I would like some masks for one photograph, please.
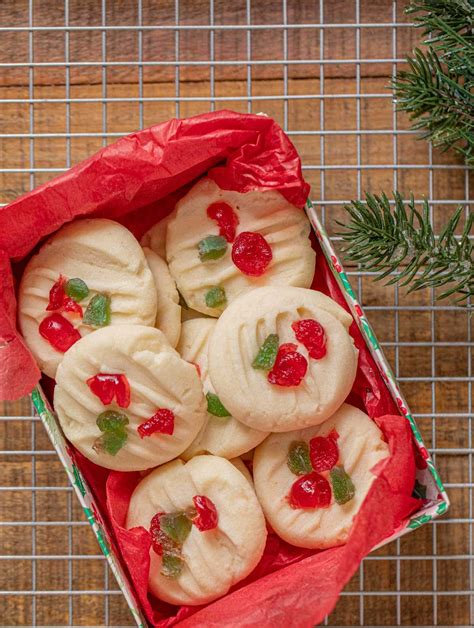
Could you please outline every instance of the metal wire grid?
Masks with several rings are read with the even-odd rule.
[[[103,145],[134,129],[109,132],[107,110],[109,103],[121,102],[138,105],[140,129],[145,125],[144,108],[148,102],[175,102],[175,116],[180,117],[183,103],[202,102],[214,110],[223,102],[246,106],[248,111],[264,110],[266,102],[275,101],[283,103],[282,125],[296,143],[300,137],[311,137],[319,143],[320,163],[304,163],[305,173],[318,172],[320,177],[320,194],[313,202],[320,207],[322,219],[329,223],[329,214],[349,199],[326,198],[326,178],[331,171],[356,170],[357,198],[363,196],[362,177],[364,170],[392,170],[393,189],[397,189],[401,172],[405,170],[428,170],[431,212],[439,205],[465,203],[467,213],[470,196],[469,175],[465,171],[464,200],[435,199],[434,180],[437,171],[463,169],[459,163],[434,163],[430,147],[428,165],[399,163],[398,139],[412,132],[398,127],[398,116],[393,108],[391,129],[364,129],[361,122],[362,99],[391,98],[390,92],[368,93],[362,90],[361,67],[365,64],[391,64],[393,74],[405,51],[397,51],[397,30],[408,26],[398,19],[399,11],[396,0],[390,2],[392,18],[389,22],[361,22],[361,1],[354,0],[354,22],[327,23],[324,0],[319,1],[319,21],[309,23],[288,23],[288,0],[281,0],[281,23],[252,24],[252,0],[245,0],[245,24],[216,24],[214,0],[210,0],[208,24],[180,24],[180,0],[174,0],[175,24],[143,25],[143,0],[137,0],[137,23],[125,26],[107,25],[107,2],[103,0],[96,6],[101,15],[101,25],[69,26],[69,0],[64,0],[64,24],[41,26],[34,25],[34,0],[28,0],[27,25],[12,27],[0,25],[0,31],[24,31],[28,33],[28,62],[0,63],[0,68],[28,67],[28,99],[1,98],[0,103],[27,103],[29,108],[29,131],[25,133],[1,133],[0,138],[26,138],[29,142],[29,163],[23,167],[1,167],[0,173],[29,173],[29,189],[36,187],[38,174],[53,175],[72,166],[71,140],[78,137],[100,137]],[[394,338],[381,344],[390,351],[395,372],[401,383],[428,385],[432,411],[415,413],[418,420],[431,422],[431,449],[435,462],[443,456],[468,457],[467,481],[446,482],[448,489],[467,492],[467,510],[436,521],[430,527],[431,547],[412,554],[403,552],[404,539],[392,543],[386,551],[379,552],[364,561],[354,585],[344,592],[339,608],[356,599],[355,614],[337,614],[324,622],[331,624],[344,616],[343,623],[361,625],[382,623],[385,616],[373,604],[367,609],[369,598],[395,599],[388,623],[439,624],[438,607],[445,598],[456,603],[467,595],[469,608],[462,623],[474,623],[473,582],[473,563],[472,444],[472,326],[468,317],[465,339],[454,341],[437,341],[436,336],[436,315],[461,311],[453,305],[434,305],[434,293],[428,303],[408,304],[395,286],[393,290],[393,305],[370,304],[365,307],[369,315],[394,313]],[[11,570],[19,560],[31,561],[31,585],[21,589],[0,591],[6,600],[21,596],[22,605],[31,605],[21,621],[15,620],[18,607],[6,605],[1,617],[3,625],[57,623],[51,605],[49,617],[38,607],[49,597],[67,599],[62,625],[84,623],[83,607],[75,605],[75,599],[87,600],[90,595],[102,599],[102,609],[94,608],[91,623],[110,625],[127,622],[127,616],[103,557],[97,552],[85,553],[76,551],[75,531],[88,525],[76,511],[70,486],[44,486],[37,483],[38,457],[55,457],[47,444],[38,449],[42,429],[30,406],[23,404],[22,416],[3,416],[2,427],[12,422],[30,428],[31,448],[17,449],[9,446],[0,452],[6,463],[22,456],[31,458],[31,486],[1,486],[2,493],[31,494],[31,518],[23,521],[11,520],[4,514],[0,532],[12,526],[21,532],[31,527],[31,553],[10,551],[0,557]],[[101,98],[71,98],[71,69],[79,65],[101,67]],[[35,98],[35,69],[53,66],[65,67],[65,98]],[[86,63],[70,61],[70,36],[74,31],[98,30],[101,35],[100,58]],[[111,67],[129,65],[138,69],[138,97],[112,97],[108,95],[108,71]],[[35,62],[34,35],[37,31],[64,32],[64,62]],[[148,66],[174,66],[175,96],[145,96],[144,69]],[[107,57],[107,35],[116,30],[136,31],[138,46],[138,60],[109,61]],[[391,28],[391,58],[363,59],[361,53],[361,33],[368,28]],[[215,36],[218,31],[243,30],[246,38],[246,61],[229,61],[216,58]],[[170,30],[174,35],[175,61],[144,60],[144,32]],[[355,58],[339,60],[325,57],[325,37],[330,28],[343,28],[355,30]],[[63,132],[35,133],[35,106],[52,102],[66,104],[66,126]],[[246,95],[216,96],[216,69],[225,65],[245,66],[246,70]],[[297,28],[319,32],[319,59],[289,59],[288,33]],[[320,103],[319,130],[289,128],[289,107],[292,100],[316,100]],[[356,129],[325,129],[326,111],[333,99],[356,99]],[[75,103],[96,103],[102,110],[102,132],[72,132],[71,106]],[[363,137],[388,134],[394,136],[392,163],[373,164],[363,163],[362,144]],[[333,64],[352,64],[355,68],[355,93],[334,94],[325,92],[325,70]],[[47,138],[65,138],[65,167],[38,167],[35,162],[35,140]],[[283,93],[254,95],[252,75],[257,65],[277,65],[283,69]],[[291,94],[289,87],[289,67],[295,64],[317,66],[319,70],[319,93]],[[181,96],[181,69],[190,66],[209,66],[209,96]],[[439,526],[451,528],[457,524],[468,524],[468,546],[465,552],[438,554],[437,547]],[[180,37],[184,31],[203,31],[209,34],[209,60],[180,59]],[[438,383],[455,382],[468,386],[465,411],[450,413],[437,409],[439,404]],[[336,136],[356,137],[356,165],[325,163],[326,145]],[[429,376],[401,376],[401,352],[406,348],[416,351],[428,347],[431,352],[431,372]],[[439,375],[436,350],[445,347],[466,349],[467,365],[466,374],[461,376]],[[467,442],[457,448],[437,446],[437,423],[451,418],[467,421]],[[283,38],[282,59],[255,60],[252,54],[253,38],[264,28]],[[431,564],[432,589],[403,590],[402,571],[407,563],[428,560]],[[442,590],[438,585],[438,572],[446,561],[467,561],[469,566],[464,588]],[[403,341],[401,317],[406,313],[430,313],[429,339]],[[43,520],[37,497],[46,492],[54,496],[67,494],[67,519],[62,521]],[[38,562],[59,561],[67,566],[65,579],[58,588],[49,590],[38,586]],[[77,561],[96,561],[103,564],[103,582],[93,588],[81,588],[73,568]],[[54,553],[54,541],[47,553],[37,552],[39,527],[67,531],[67,553]],[[367,588],[367,569],[377,563],[395,564],[389,588]],[[415,606],[408,623],[404,600],[418,597],[431,598],[431,614]],[[349,272],[357,286],[362,302],[370,273],[355,268]],[[448,623],[444,613],[440,623]]]

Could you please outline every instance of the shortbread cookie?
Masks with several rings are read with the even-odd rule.
[[[244,476],[251,485],[253,488],[253,479],[251,474],[241,457],[237,457],[230,460],[230,461]]]
[[[181,326],[181,308],[179,304],[179,295],[174,281],[170,274],[166,262],[152,250],[145,247],[144,251],[146,259],[152,273],[155,282],[157,294],[157,313],[155,326],[164,333],[172,347],[175,347],[179,339]]]
[[[140,243],[142,247],[146,247],[151,249],[163,259],[166,259],[166,242],[167,226],[169,222],[174,216],[175,212],[173,211],[172,213],[162,219],[147,231],[142,237]]]
[[[152,538],[149,589],[157,597],[172,604],[198,605],[210,602],[223,595],[235,584],[244,578],[255,568],[263,553],[267,534],[264,516],[253,489],[246,478],[228,460],[214,456],[197,456],[185,464],[180,460],[175,460],[155,470],[140,482],[131,497],[126,524],[127,529],[141,526],[150,531]]]
[[[206,407],[200,380],[194,366],[181,359],[177,352],[171,347],[162,332],[152,327],[123,325],[104,328],[82,338],[68,350],[57,372],[57,384],[54,395],[54,406],[65,435],[89,460],[106,468],[125,471],[144,470],[164,463],[181,454],[195,438],[206,418]]]
[[[316,549],[326,549],[346,542],[354,520],[375,478],[373,470],[378,463],[389,455],[388,447],[379,428],[365,413],[350,405],[344,404],[337,412],[321,425],[285,433],[272,434],[256,449],[253,464],[254,481],[256,492],[265,514],[274,531],[287,542],[300,547]]]
[[[235,418],[254,429],[281,432],[319,424],[335,412],[349,394],[356,375],[358,353],[348,332],[352,317],[334,301],[320,292],[294,287],[264,287],[249,292],[239,297],[229,306],[218,320],[211,338],[208,353],[210,379],[222,403]]]
[[[156,288],[142,249],[132,234],[120,224],[107,219],[84,219],[67,224],[51,237],[31,259],[24,272],[19,291],[19,322],[21,331],[41,370],[53,378],[65,351],[81,337],[98,328],[109,325],[137,324],[154,325],[157,311]]]
[[[187,321],[182,324],[180,340],[177,349],[181,356],[186,360],[197,365],[202,380],[208,408],[208,418],[198,435],[188,449],[181,455],[186,460],[198,454],[209,453],[231,459],[238,456],[257,446],[269,433],[250,428],[232,417],[220,403],[208,376],[208,366],[207,353],[209,340],[217,320],[213,318],[201,318]]]
[[[189,307],[215,317],[219,316],[227,304],[232,302],[236,296],[246,289],[266,285],[310,287],[313,278],[315,266],[315,253],[309,240],[310,224],[303,210],[292,205],[277,191],[255,191],[243,194],[220,189],[211,179],[205,178],[200,181],[176,205],[176,215],[169,221],[167,229],[166,253],[171,272],[184,299]]]

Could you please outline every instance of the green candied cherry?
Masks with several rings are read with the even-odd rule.
[[[97,418],[96,423],[99,428],[101,432],[108,432],[123,431],[125,427],[129,422],[128,418],[125,414],[112,410],[108,410],[101,413]]]
[[[297,475],[304,475],[312,472],[313,470],[311,463],[308,444],[303,441],[295,441],[290,444],[287,460],[287,464],[291,472]]]
[[[94,327],[102,327],[110,324],[111,316],[111,301],[110,296],[100,293],[93,297],[87,306],[83,319],[83,324]]]
[[[179,556],[174,555],[170,554],[164,552],[162,558],[162,563],[160,572],[164,576],[172,578],[177,578],[181,573],[185,564],[183,559]]]
[[[78,278],[71,278],[65,284],[64,288],[65,294],[74,300],[74,301],[79,302],[86,298],[89,294],[89,289],[86,283],[82,279]]]
[[[222,418],[226,417],[230,417],[231,415],[222,403],[217,395],[211,392],[206,392],[207,405],[207,409],[208,413],[214,416]]]
[[[252,364],[253,369],[271,370],[274,365],[277,356],[279,345],[279,336],[276,334],[269,334],[260,348]]]
[[[106,410],[97,417],[96,424],[103,433],[93,444],[93,448],[97,453],[106,451],[105,452],[111,455],[115,456],[125,444],[127,440],[126,426],[129,422],[128,417],[124,414],[110,410]]]
[[[350,477],[345,470],[343,466],[336,466],[331,469],[329,473],[335,500],[340,506],[350,501],[355,496],[355,487]]]
[[[184,512],[179,513],[164,514],[160,518],[160,525],[161,531],[167,535],[172,541],[181,546],[189,535],[192,526],[192,522]]]
[[[202,262],[210,261],[219,259],[224,256],[227,249],[227,241],[223,236],[209,235],[198,242],[198,249],[199,257]]]
[[[218,286],[214,286],[207,291],[205,295],[205,301],[206,305],[210,308],[217,308],[226,305],[227,299],[226,294],[224,288]]]

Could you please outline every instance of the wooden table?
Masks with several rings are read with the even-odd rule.
[[[469,178],[458,157],[433,151],[409,131],[407,116],[395,113],[387,85],[396,63],[418,42],[420,34],[406,24],[402,2],[389,0],[353,1],[237,1],[171,0],[65,0],[4,0],[0,5],[0,27],[18,27],[2,31],[0,42],[0,201],[6,203],[89,155],[118,136],[167,119],[225,107],[241,111],[263,111],[277,119],[289,132],[308,170],[304,171],[331,233],[337,219],[344,219],[343,202],[360,196],[366,189],[375,193],[394,189],[432,199],[434,225],[438,228],[457,202],[469,199]],[[374,552],[348,586],[328,623],[347,625],[466,625],[472,622],[472,470],[472,320],[466,310],[443,301],[434,306],[429,290],[407,296],[404,291],[376,284],[371,276],[352,268],[353,280],[399,379],[448,489],[453,506],[446,517]],[[0,537],[2,559],[0,611],[1,625],[130,625],[130,616],[69,487],[40,422],[32,417],[29,400],[3,405],[4,420],[0,420],[2,498]],[[65,25],[91,28],[64,30]]]

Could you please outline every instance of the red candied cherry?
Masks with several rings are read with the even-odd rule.
[[[322,359],[326,354],[326,337],[324,329],[315,319],[305,319],[303,320],[295,321],[291,326],[296,338],[307,350],[310,357],[314,359]]]
[[[74,300],[67,295],[65,291],[65,288],[67,281],[61,274],[58,280],[53,285],[50,291],[48,305],[46,308],[47,311],[66,311],[76,313],[82,316],[83,312],[82,307]]]
[[[150,418],[138,426],[137,431],[139,435],[142,439],[156,433],[171,435],[174,433],[174,423],[175,415],[171,410],[163,408],[157,410],[157,412]]]
[[[48,305],[46,308],[47,311],[52,311],[61,309],[65,295],[64,287],[66,280],[61,274],[58,280],[54,283],[50,290],[49,295],[49,300]]]
[[[225,238],[230,243],[234,241],[236,233],[236,228],[239,223],[238,217],[231,206],[224,202],[216,202],[207,207],[207,214],[209,218],[216,221],[219,228],[219,234]]]
[[[316,472],[313,472],[306,475],[299,477],[293,484],[290,491],[289,500],[290,506],[295,509],[304,508],[326,508],[330,505],[331,499],[331,487],[328,481],[323,476]]]
[[[253,232],[242,232],[237,237],[232,248],[232,259],[236,267],[243,273],[249,276],[260,276],[264,274],[272,259],[272,251],[270,246],[266,240],[261,234]]]
[[[306,358],[297,351],[297,347],[293,342],[280,345],[273,368],[269,371],[267,379],[272,384],[287,387],[299,385],[306,374],[308,365]]]
[[[130,405],[130,386],[127,377],[123,374],[104,374],[100,373],[86,380],[90,389],[101,401],[105,405],[110,405],[115,398],[119,407],[126,408]]]
[[[326,471],[332,469],[337,463],[339,459],[339,449],[335,439],[331,434],[326,437],[316,436],[310,440],[310,458],[313,469],[318,472]]]
[[[71,322],[58,313],[54,313],[42,320],[39,326],[39,334],[49,342],[54,349],[64,353],[76,342],[81,338],[79,331],[73,326]]]
[[[213,502],[206,496],[197,495],[193,497],[194,506],[196,510],[196,514],[192,519],[195,526],[202,532],[214,529],[218,526],[218,515],[217,510]]]

